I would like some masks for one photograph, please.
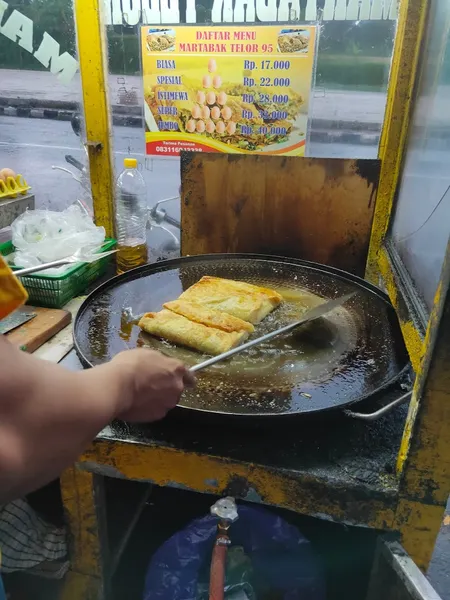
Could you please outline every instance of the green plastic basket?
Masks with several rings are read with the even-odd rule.
[[[113,255],[110,255],[92,263],[76,264],[66,270],[62,275],[44,274],[36,273],[20,278],[29,295],[29,303],[34,305],[51,308],[61,308],[73,298],[83,293],[93,282],[104,274]],[[5,257],[16,250],[11,241],[0,245],[0,253]],[[104,252],[115,248],[116,240],[107,238],[100,251]],[[13,271],[21,268],[12,266]]]

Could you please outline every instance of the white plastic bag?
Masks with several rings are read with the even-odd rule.
[[[98,251],[104,243],[105,237],[105,228],[95,226],[89,216],[76,205],[72,205],[62,212],[43,210],[28,211],[17,218],[11,226],[12,232],[12,242],[16,249],[14,261],[16,265],[24,268],[34,266],[68,257],[81,249],[86,253]]]

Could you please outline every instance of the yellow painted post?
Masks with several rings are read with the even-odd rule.
[[[107,542],[105,518],[105,502],[100,478],[89,472],[79,470],[76,465],[63,472],[60,479],[63,504],[70,537],[69,542],[70,570],[65,580],[60,600],[103,600],[106,595],[104,591],[107,587],[105,563],[105,556],[107,548]]]
[[[113,189],[114,177],[112,161],[110,125],[107,92],[107,73],[106,56],[104,40],[104,30],[101,17],[102,0],[74,0],[77,35],[77,44],[80,67],[85,124],[89,158],[91,185],[96,224],[105,227],[107,237],[114,237],[114,204]]]
[[[391,301],[396,310],[403,337],[410,359],[414,371],[417,372],[420,367],[424,352],[425,346],[423,338],[417,327],[417,325],[413,320],[412,316],[405,307],[404,299],[398,287],[398,282],[393,271],[388,251],[385,247],[380,247],[378,255],[378,266],[380,274]]]
[[[412,98],[417,75],[417,70],[430,0],[400,0],[399,22],[394,46],[393,59],[389,81],[387,102],[379,151],[379,157],[382,163],[366,271],[366,278],[375,284],[379,283],[379,271],[378,262],[380,250],[389,226],[397,185],[399,180],[403,156],[412,108]]]

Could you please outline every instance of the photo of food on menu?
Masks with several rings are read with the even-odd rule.
[[[241,153],[259,153],[285,155],[304,155],[307,136],[309,100],[314,61],[315,27],[281,29],[277,26],[247,28],[185,27],[166,28],[142,27],[142,52],[147,154],[164,155],[177,155],[182,150]]]

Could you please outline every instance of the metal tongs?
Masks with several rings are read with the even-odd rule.
[[[117,252],[117,249],[99,253],[85,252],[81,250],[75,252],[72,256],[43,264],[14,271],[14,275],[19,276],[23,276],[53,268],[75,263],[92,263],[112,254]]]
[[[213,357],[195,365],[188,369],[192,372],[196,372],[217,363],[243,351],[288,332],[302,325],[319,318],[345,303],[357,293],[353,292],[335,299],[325,302],[305,313],[303,317],[299,320],[241,345],[228,351]]]

